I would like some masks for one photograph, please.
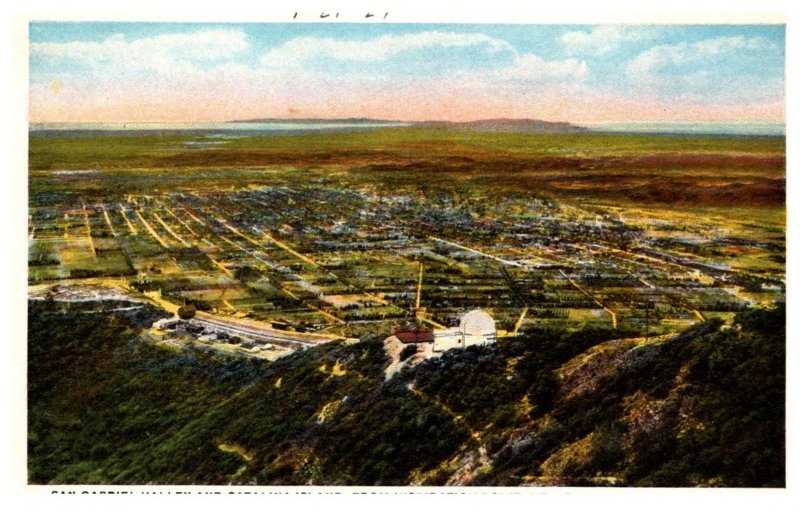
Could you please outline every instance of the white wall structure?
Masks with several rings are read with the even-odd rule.
[[[454,348],[459,348],[463,347],[463,335],[459,328],[449,328],[444,330],[434,330],[434,336],[433,351],[438,352],[448,350]]]
[[[497,337],[496,327],[494,319],[486,312],[480,309],[476,309],[469,312],[460,318],[460,327],[434,331],[434,339],[433,352],[439,352],[455,348],[463,348],[472,345],[484,345],[492,343],[496,341]]]

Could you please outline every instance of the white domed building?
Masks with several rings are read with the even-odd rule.
[[[453,327],[443,330],[434,330],[434,340],[433,351],[438,352],[455,348],[464,348],[473,345],[483,345],[494,343],[497,338],[497,333],[494,319],[486,312],[480,309],[476,309],[469,312],[462,316],[458,327]]]
[[[496,325],[494,319],[486,312],[480,309],[476,309],[469,312],[461,317],[459,329],[464,337],[465,342],[465,346],[490,343],[496,341],[497,337]]]

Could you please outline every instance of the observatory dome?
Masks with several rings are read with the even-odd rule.
[[[461,318],[459,328],[462,334],[467,335],[481,336],[496,335],[496,328],[494,319],[486,312],[480,309],[476,309],[467,313]]]

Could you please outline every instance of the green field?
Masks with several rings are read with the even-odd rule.
[[[639,332],[675,332],[711,313],[728,313],[783,298],[785,264],[785,141],[783,137],[485,133],[415,127],[352,132],[270,136],[235,134],[213,139],[222,143],[197,151],[192,143],[209,139],[206,133],[32,133],[30,137],[30,282],[43,282],[86,277],[124,278],[128,285],[160,291],[177,305],[188,301],[208,311],[287,323],[292,327],[349,329],[360,332],[391,330],[387,325],[413,321],[419,266],[425,266],[419,304],[437,324],[452,325],[469,308],[490,309],[499,329],[512,331],[525,307],[535,310],[520,323],[523,329],[542,325],[574,330],[588,324]],[[662,311],[651,318],[644,310],[654,306]]]

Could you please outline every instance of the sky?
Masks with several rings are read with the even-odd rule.
[[[785,34],[784,25],[540,25],[333,23],[165,23],[31,22],[30,27],[30,60],[29,117],[31,122],[207,122],[260,118],[340,118],[363,117],[392,120],[472,120],[490,118],[529,118],[580,123],[618,121],[784,121],[784,68]]]

